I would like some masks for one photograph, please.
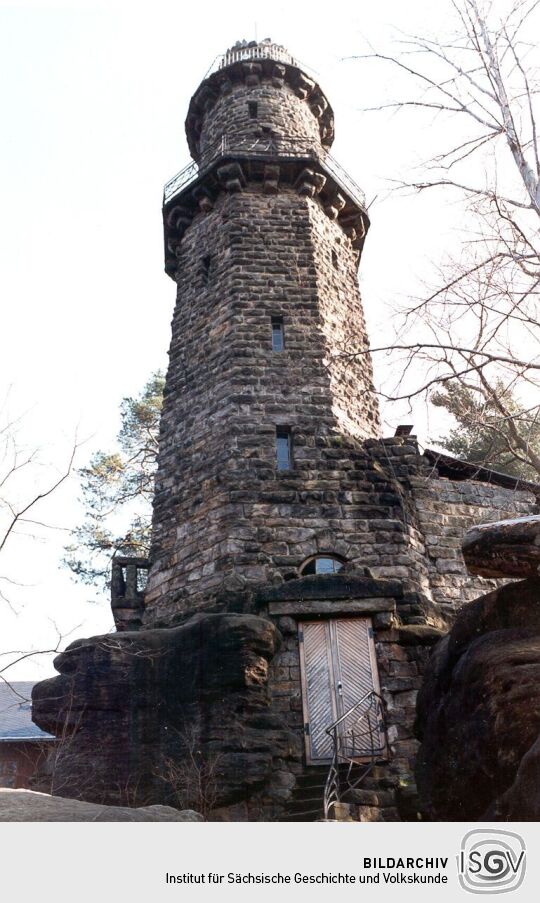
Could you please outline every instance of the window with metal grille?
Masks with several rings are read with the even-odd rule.
[[[272,350],[279,352],[284,350],[284,326],[283,317],[277,316],[271,317],[272,345]]]
[[[277,469],[281,471],[292,470],[292,452],[291,433],[289,427],[281,427],[276,427],[276,457]]]

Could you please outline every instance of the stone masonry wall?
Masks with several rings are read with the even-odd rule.
[[[308,205],[312,229],[314,259],[316,270],[321,328],[326,341],[327,358],[324,362],[330,377],[329,385],[332,398],[332,410],[338,430],[344,434],[362,438],[380,434],[380,419],[372,378],[372,370],[369,355],[350,356],[353,351],[368,352],[369,344],[364,314],[358,287],[357,258],[352,249],[350,241],[339,225],[325,214],[316,202]]]
[[[197,185],[193,193],[204,198],[198,212],[188,212],[185,189],[165,218],[174,220],[177,296],[162,419],[154,508],[151,566],[146,593],[146,623],[166,626],[189,611],[214,608],[221,591],[294,578],[306,557],[322,552],[338,554],[353,566],[370,558],[385,564],[373,546],[374,529],[389,518],[393,525],[379,526],[392,549],[406,543],[393,516],[402,504],[385,475],[366,478],[370,454],[361,448],[361,440],[381,434],[369,353],[345,362],[343,351],[368,348],[357,278],[360,248],[367,220],[354,200],[344,198],[329,178],[308,168],[305,140],[323,157],[333,138],[333,113],[319,86],[295,66],[266,59],[234,63],[209,75],[192,98],[186,122],[188,142],[195,158],[223,135],[258,137],[267,128],[278,142],[288,140],[287,156],[298,156],[302,171],[259,161],[252,171],[248,160],[243,171],[237,163],[217,164],[218,191]],[[276,429],[287,428],[292,444],[292,469],[276,470]],[[284,319],[285,349],[272,351],[271,322],[276,315]],[[248,103],[257,103],[257,119],[250,118]]]
[[[185,609],[185,605],[211,604],[212,596],[227,576],[258,583],[285,577],[313,553],[333,550],[350,560],[363,556],[369,511],[363,513],[359,504],[373,486],[362,477],[366,455],[353,440],[379,434],[377,404],[371,390],[371,362],[367,354],[345,368],[339,353],[345,343],[365,348],[366,339],[356,275],[357,254],[339,227],[324,214],[318,203],[287,188],[269,196],[255,183],[237,194],[222,194],[211,212],[198,214],[183,238],[178,264],[178,289],[160,439],[160,459],[154,506],[153,565],[147,592],[147,614]],[[275,451],[277,425],[291,429],[294,464],[292,471],[276,472]],[[284,317],[285,351],[271,351],[271,316]],[[378,509],[382,519],[389,514],[387,506]],[[339,273],[331,256],[336,249]]]
[[[407,615],[403,599],[395,598],[393,611],[371,613],[381,691],[385,704],[385,716],[388,744],[388,754],[384,763],[378,764],[363,782],[360,789],[347,798],[355,810],[354,815],[361,821],[391,821],[410,817],[415,818],[414,809],[415,786],[414,771],[418,743],[413,734],[416,698],[429,657],[431,647],[444,633],[440,623],[428,625],[429,613],[425,608],[422,615]],[[270,701],[274,715],[281,720],[283,728],[303,742],[304,720],[300,671],[298,618],[282,616],[275,619],[283,640],[269,670]],[[275,817],[279,817],[279,806],[286,811],[295,797],[295,788],[301,775],[310,773],[304,764],[302,742],[287,758],[276,764],[280,772],[276,782],[272,778],[266,791],[274,801]],[[325,767],[319,791],[322,800]],[[343,602],[338,606],[341,613],[348,605]]]
[[[474,479],[455,480],[439,476],[437,470],[420,451],[415,437],[397,438],[367,441],[377,466],[392,480],[402,499],[401,518],[407,526],[411,549],[405,556],[397,557],[395,549],[389,548],[383,567],[377,562],[372,569],[375,577],[402,577],[409,583],[414,576],[411,572],[412,554],[415,558],[421,589],[431,600],[445,607],[447,615],[452,615],[451,609],[471,600],[497,586],[499,582],[469,575],[461,551],[462,538],[471,525],[484,522],[529,515],[537,510],[537,501],[532,491],[511,489]]]
[[[308,140],[324,155],[323,147],[329,149],[334,139],[333,111],[320,87],[295,65],[267,59],[252,61],[239,61],[216,71],[203,81],[191,99],[186,122],[186,135],[193,158],[204,162],[205,152],[224,135],[253,136],[253,126],[260,125],[282,139],[297,137]],[[248,114],[247,102],[259,103],[258,116],[254,119]]]
[[[238,303],[244,317],[235,337],[231,327],[231,358],[220,357],[220,387],[207,388],[208,408],[191,402],[189,391],[175,392],[175,405],[163,415],[173,428],[161,449],[184,478],[162,490],[158,479],[156,502],[160,532],[155,531],[157,577],[147,598],[147,621],[172,617],[194,607],[213,608],[221,591],[296,577],[303,560],[316,553],[342,555],[349,569],[369,567],[375,577],[403,578],[406,589],[449,607],[483,592],[491,582],[467,576],[458,544],[469,523],[532,512],[534,496],[473,481],[458,482],[437,477],[412,438],[370,439],[361,444],[336,427],[326,412],[340,392],[328,393],[327,376],[313,367],[308,377],[309,340],[304,344],[305,354],[295,354],[308,334],[301,329],[306,320],[294,319],[310,308],[296,305],[286,321],[286,335],[291,354],[269,352],[269,313],[289,308],[254,304],[248,297]],[[281,473],[275,470],[275,424],[291,426],[294,446],[294,470]],[[234,360],[232,347],[244,337],[243,366],[232,367],[233,392],[223,387],[223,368]],[[190,353],[204,358],[204,338],[192,344]],[[211,374],[210,355],[198,372]],[[191,413],[177,414],[180,401]],[[343,389],[343,408],[348,397]]]
[[[454,481],[428,471],[425,475],[417,477],[413,482],[413,494],[417,517],[424,539],[432,596],[435,601],[459,606],[499,586],[500,581],[467,575],[461,548],[462,541],[466,531],[473,525],[510,518],[529,515],[536,510],[536,500],[532,492],[515,490],[474,480]]]
[[[324,155],[320,139],[319,122],[309,106],[295,94],[287,82],[278,87],[270,82],[266,81],[253,86],[242,83],[229,85],[227,93],[223,93],[216,101],[211,110],[211,114],[204,117],[200,139],[201,154],[203,159],[206,151],[211,148],[225,135],[235,139],[250,138],[270,134],[291,139],[296,138],[320,148],[320,154]],[[250,118],[248,103],[257,103],[257,118]]]

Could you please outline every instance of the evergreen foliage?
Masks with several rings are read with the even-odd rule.
[[[73,531],[72,541],[65,551],[64,563],[78,579],[88,585],[107,587],[110,580],[111,558],[118,554],[145,557],[149,552],[152,501],[158,448],[159,424],[163,398],[164,376],[159,370],[151,376],[138,397],[124,398],[120,406],[121,426],[118,436],[118,450],[111,452],[98,451],[92,458],[88,466],[79,470],[85,514],[83,523]]]
[[[510,417],[501,416],[501,409],[490,396],[486,397],[457,381],[450,382],[445,390],[433,393],[430,400],[436,406],[446,409],[457,420],[457,425],[443,438],[438,441],[440,445],[458,458],[526,479],[538,481],[538,473],[516,442],[514,434],[509,423],[509,417],[521,437],[536,455],[540,455],[540,424],[536,417],[536,410],[529,414],[515,397],[512,391],[499,380],[494,388]]]

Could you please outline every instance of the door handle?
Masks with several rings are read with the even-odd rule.
[[[339,695],[342,695],[342,682],[340,681],[338,681],[337,686],[337,688]]]

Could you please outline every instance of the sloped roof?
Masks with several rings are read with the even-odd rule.
[[[504,473],[485,465],[471,463],[433,449],[424,449],[424,456],[436,469],[439,475],[455,480],[474,480],[515,490],[529,491],[537,495],[540,491],[540,484]]]
[[[51,735],[43,731],[31,721],[31,694],[35,681],[15,681],[7,683],[0,679],[0,742],[5,742],[10,740],[31,741],[54,739]]]

